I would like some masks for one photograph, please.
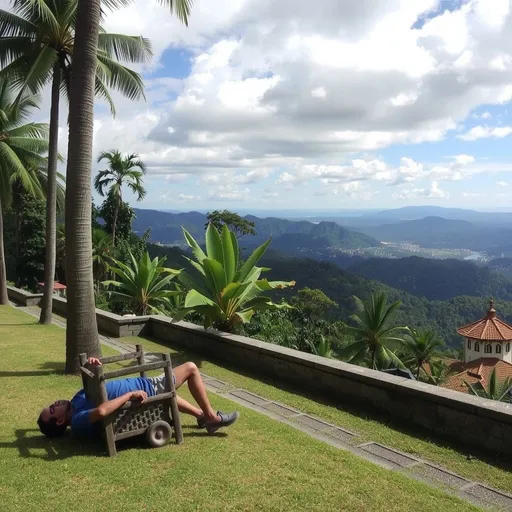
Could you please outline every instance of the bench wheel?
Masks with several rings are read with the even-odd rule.
[[[168,443],[171,439],[172,435],[172,429],[170,425],[166,421],[160,420],[155,422],[149,426],[146,432],[146,436],[149,443],[152,447],[159,447],[163,446]]]

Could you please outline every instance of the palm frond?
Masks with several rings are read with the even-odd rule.
[[[110,87],[118,91],[129,99],[134,100],[145,99],[144,90],[144,84],[140,75],[134,71],[124,66],[104,55],[100,53],[98,55],[98,71],[102,77],[102,81]]]
[[[103,81],[100,76],[97,75],[95,79],[95,92],[96,96],[104,100],[108,105],[112,115],[115,119],[116,115],[116,110],[115,105],[113,99],[110,94],[107,87]]]
[[[98,48],[104,52],[110,58],[115,57],[118,61],[122,61],[134,63],[140,63],[147,62],[151,59],[153,55],[150,41],[142,36],[132,36],[120,34],[104,33],[99,33]]]
[[[13,11],[17,14],[25,19],[29,19],[34,23],[44,23],[53,30],[59,30],[59,23],[48,2],[44,0],[12,0]]]
[[[2,38],[32,36],[36,33],[37,26],[28,19],[15,13],[1,9],[0,12],[0,38]]]

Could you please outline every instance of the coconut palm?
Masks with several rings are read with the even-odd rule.
[[[194,275],[184,272],[179,273],[179,280],[187,290],[183,309],[173,317],[177,320],[191,313],[198,313],[203,317],[205,329],[212,326],[231,333],[238,323],[249,323],[256,311],[272,309],[287,309],[291,308],[287,303],[275,304],[269,298],[262,295],[264,292],[294,286],[295,282],[270,281],[260,278],[263,271],[269,270],[256,266],[267,250],[270,240],[254,250],[242,265],[240,264],[238,240],[234,233],[224,224],[221,235],[211,223],[206,232],[206,254],[195,240],[183,227],[186,242],[192,250],[194,260],[187,258],[196,271]]]
[[[403,342],[403,337],[408,328],[393,325],[393,319],[401,303],[396,302],[388,306],[386,293],[372,294],[369,301],[365,302],[354,296],[357,312],[351,318],[357,326],[347,326],[347,334],[353,337],[355,341],[342,349],[339,353],[341,358],[355,364],[367,363],[371,369],[388,368],[391,364],[403,369],[404,365],[394,352]]]
[[[101,153],[98,159],[98,164],[104,160],[108,161],[108,169],[99,172],[95,179],[94,184],[95,188],[100,195],[104,197],[107,187],[115,202],[115,206],[113,223],[112,228],[112,239],[114,246],[116,242],[116,229],[119,211],[122,201],[122,187],[126,186],[137,196],[137,200],[140,201],[145,197],[146,191],[143,186],[143,177],[146,172],[146,168],[143,162],[135,154],[124,156],[117,150],[106,151]]]
[[[15,246],[14,256],[17,260],[19,256],[20,233],[20,229],[22,221],[21,208],[22,200],[26,193],[23,184],[19,179],[12,186],[12,208],[14,215],[15,232],[14,234]],[[64,209],[65,187],[65,177],[61,174],[57,172],[57,195],[56,200],[57,214],[63,214]],[[47,191],[47,165],[37,168],[30,167],[26,168],[28,172],[32,173],[34,182],[38,182],[40,185],[43,192]]]
[[[429,361],[428,364],[429,372],[425,371],[425,367],[423,365],[423,375],[421,378],[421,380],[427,383],[437,386],[442,386],[446,382],[448,378],[454,374],[454,371],[442,361]]]
[[[115,8],[128,4],[130,0],[89,0],[79,2],[76,17],[74,48],[74,65],[70,80],[69,136],[68,151],[68,165],[66,195],[66,218],[68,262],[72,261],[67,273],[67,285],[68,309],[66,336],[66,372],[75,373],[79,371],[77,356],[81,351],[93,355],[100,353],[95,307],[92,269],[90,264],[91,244],[91,171],[94,112],[95,76],[97,64],[97,54],[102,5],[108,8]],[[159,0],[177,13],[179,18],[186,23],[188,18],[191,0]]]
[[[13,0],[12,13],[0,9],[0,66],[4,69],[0,72],[23,90],[28,89],[35,94],[51,81],[50,142],[48,165],[45,282],[45,286],[41,310],[40,323],[51,323],[53,286],[56,262],[56,212],[58,141],[60,98],[62,92],[69,96],[70,75],[73,58],[75,28],[78,0]],[[114,104],[108,91],[109,87],[117,90],[131,99],[137,99],[143,96],[143,84],[140,76],[116,61],[143,62],[151,56],[150,43],[143,38],[100,32],[98,43],[95,83],[95,93],[107,101],[115,115]]]
[[[482,382],[471,384],[465,381],[465,385],[469,388],[469,392],[474,395],[493,400],[504,402],[511,402],[512,394],[512,378],[509,377],[501,381],[499,379],[496,373],[496,368],[493,368],[490,374],[488,384],[486,388]]]
[[[311,351],[312,354],[327,358],[333,358],[333,350],[331,341],[324,336],[325,335],[320,334],[320,339],[317,344],[313,341],[309,340],[306,342]]]
[[[14,103],[12,92],[8,85],[6,80],[0,80],[0,305],[8,305],[8,300],[6,284],[6,270],[3,237],[3,210],[10,207],[12,200],[12,191],[14,182],[21,185],[28,194],[42,198],[44,194],[36,173],[31,170],[45,165],[45,158],[41,155],[48,150],[48,128],[46,124],[26,123],[27,119],[38,105],[38,100],[36,96],[24,94]]]
[[[108,293],[115,299],[128,302],[136,315],[146,315],[150,312],[154,314],[165,314],[173,310],[173,303],[171,299],[182,293],[179,289],[172,290],[168,289],[171,282],[180,272],[163,266],[166,258],[155,257],[152,261],[147,251],[139,263],[130,252],[131,265],[127,265],[115,259],[110,270],[117,275],[119,280],[110,280],[102,283],[106,286],[111,286],[116,289]]]
[[[411,359],[416,369],[416,378],[419,379],[421,369],[425,363],[429,363],[436,354],[439,348],[444,347],[444,342],[439,338],[437,336],[435,332],[429,329],[412,329],[409,335],[404,338],[404,345],[403,350]]]
[[[94,228],[92,234],[92,243],[93,249],[92,253],[93,271],[95,281],[97,290],[99,290],[99,286],[114,261],[114,248],[111,236],[102,229],[100,228]]]

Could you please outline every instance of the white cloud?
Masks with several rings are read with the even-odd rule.
[[[200,197],[200,196],[189,195],[185,194],[179,194],[177,197],[178,201],[193,201],[202,199]]]
[[[485,197],[486,195],[487,194],[483,193],[465,192],[464,191],[461,195],[465,198],[472,198]]]
[[[181,203],[186,202],[197,201],[201,200],[201,197],[196,195],[179,193],[181,194],[176,194],[172,191],[165,193],[160,196],[160,202],[166,203],[169,202],[173,202],[177,201]]]
[[[327,94],[326,89],[323,87],[316,87],[318,88],[315,88],[311,91],[311,95],[315,98],[325,98]]]
[[[394,194],[393,197],[396,199],[404,200],[408,200],[418,198],[438,199],[449,198],[449,194],[445,191],[440,188],[437,181],[432,181],[429,188],[406,188],[399,192]]]
[[[498,186],[502,187],[506,187],[508,186],[508,182],[504,181],[500,181],[496,183]]]
[[[219,185],[210,190],[208,198],[213,201],[242,201],[248,199],[250,191],[248,188],[241,189],[227,185]]]
[[[151,37],[156,57],[145,71],[159,71],[146,77],[148,103],[132,103],[114,94],[119,116],[113,121],[99,101],[95,125],[94,151],[116,148],[140,154],[148,166],[148,174],[171,184],[193,182],[199,189],[183,192],[186,196],[199,194],[212,200],[245,200],[251,196],[248,187],[265,186],[267,200],[274,198],[276,185],[283,189],[316,181],[344,194],[349,183],[401,186],[400,194],[444,199],[443,181],[457,181],[491,170],[467,154],[445,159],[435,151],[435,142],[454,136],[469,141],[485,138],[501,139],[512,134],[512,126],[486,126],[489,119],[500,119],[490,105],[499,107],[512,99],[512,18],[507,0],[469,0],[458,3],[458,7],[430,16],[439,6],[439,0],[323,0],[313,9],[309,0],[195,0],[189,27],[185,28],[156,1],[137,0],[128,8],[108,15],[105,25],[108,30]],[[408,147],[401,160],[390,162],[383,151],[390,146],[422,144],[433,143],[430,161],[420,161]],[[460,127],[480,109],[490,109],[476,116],[483,123],[460,134]],[[67,139],[64,111],[60,146],[64,153]],[[173,49],[172,66],[162,57],[166,49]],[[175,55],[182,52],[185,60],[175,66]],[[43,114],[48,115],[46,94]]]
[[[457,137],[463,140],[468,141],[472,141],[477,140],[483,138],[503,138],[509,136],[512,132],[512,126],[497,127],[491,128],[493,127],[479,125],[472,128],[466,133],[461,135],[457,135]]]

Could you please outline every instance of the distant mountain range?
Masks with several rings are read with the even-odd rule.
[[[299,251],[303,249],[310,250],[324,249],[328,247],[346,249],[353,249],[379,246],[380,242],[373,237],[345,228],[334,222],[325,222],[313,223],[306,221],[293,221],[275,218],[260,218],[251,215],[244,217],[255,223],[256,236],[249,236],[243,237],[243,246],[248,247],[263,243],[267,239],[272,238],[272,248],[292,252]],[[199,241],[203,242],[205,233],[206,215],[198,212],[180,213],[173,213],[150,210],[135,209],[136,218],[133,224],[134,231],[141,234],[151,227],[151,241],[163,244],[173,244],[180,245],[184,244],[182,225]]]
[[[385,210],[378,212],[367,212],[357,217],[339,215],[343,222],[350,222],[354,225],[364,225],[368,226],[407,221],[419,220],[428,217],[440,217],[450,220],[462,220],[470,222],[476,225],[483,225],[490,226],[505,225],[512,226],[512,212],[482,212],[468,209],[454,208],[447,208],[435,206],[409,206],[396,209]]]
[[[505,241],[512,240],[512,226],[496,225],[489,226],[474,224],[466,220],[454,219],[447,219],[443,217],[427,217],[422,219],[381,224],[377,226],[363,227],[352,227],[363,233],[375,237],[382,241],[391,242],[410,242],[427,248],[463,248],[478,251],[485,251],[503,246]]]

